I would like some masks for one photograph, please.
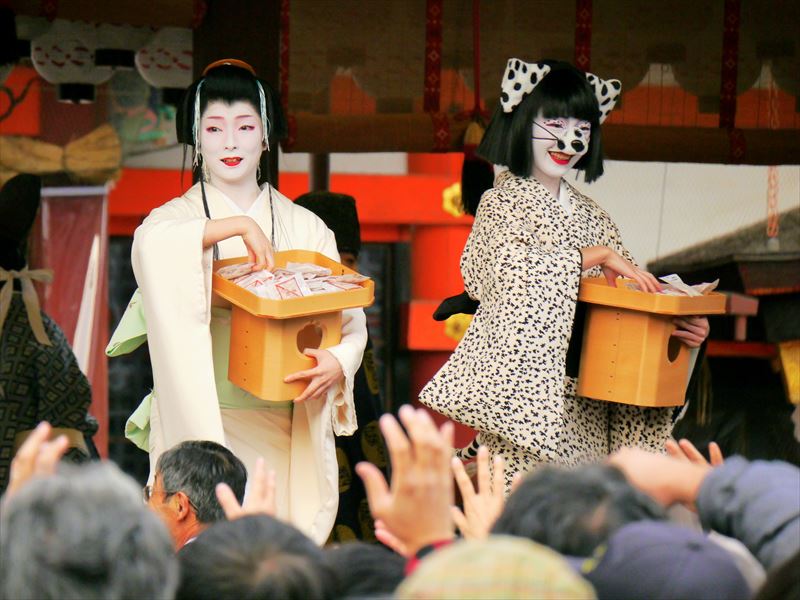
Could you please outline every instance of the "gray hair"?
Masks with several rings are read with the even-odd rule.
[[[171,539],[163,524],[142,502],[138,486],[112,463],[92,463],[81,467],[63,464],[55,475],[32,481],[4,504],[0,513],[0,599],[59,599],[63,598],[102,599],[150,598],[173,599],[178,580],[178,570]]]

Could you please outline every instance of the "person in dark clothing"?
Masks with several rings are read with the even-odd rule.
[[[339,466],[340,501],[336,519],[329,541],[342,542],[352,539],[375,540],[374,527],[362,482],[354,473],[354,467],[358,462],[367,461],[386,471],[388,460],[383,439],[376,421],[385,411],[381,400],[372,344],[369,336],[362,363],[354,378],[354,399],[358,424],[358,429],[352,436],[336,437],[337,458]],[[296,199],[295,203],[316,214],[334,234],[342,264],[354,270],[358,270],[357,258],[361,248],[360,227],[354,198],[347,195],[321,191],[304,194]]]
[[[97,421],[87,413],[91,402],[91,389],[64,334],[57,324],[40,309],[33,280],[48,282],[53,275],[47,270],[29,270],[27,266],[27,240],[39,206],[41,194],[41,181],[39,177],[23,174],[10,179],[0,191],[0,493],[7,487],[11,460],[30,432],[42,421],[48,421],[53,427],[53,436],[64,435],[69,439],[70,449],[64,458],[73,462],[85,462],[95,453],[90,451],[91,437],[97,430]]]

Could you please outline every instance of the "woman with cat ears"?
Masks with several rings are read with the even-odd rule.
[[[112,356],[129,352],[147,340],[153,372],[153,389],[128,421],[125,435],[150,454],[152,479],[159,454],[183,440],[210,440],[228,446],[253,474],[260,456],[276,474],[278,513],[321,544],[327,539],[337,511],[339,479],[333,435],[351,435],[357,426],[353,398],[353,378],[361,362],[366,340],[366,320],[362,309],[344,310],[341,344],[325,349],[306,349],[305,354],[315,360],[315,367],[287,376],[286,381],[308,381],[305,391],[292,402],[264,402],[230,383],[227,378],[231,306],[211,293],[212,260],[248,256],[255,270],[273,266],[273,250],[309,249],[339,261],[334,235],[317,216],[281,195],[268,181],[267,152],[275,150],[287,127],[276,95],[248,64],[232,58],[212,63],[188,90],[176,118],[178,140],[193,147],[194,174],[198,181],[182,195],[153,210],[134,234],[132,264],[138,287],[106,351]]]
[[[604,275],[612,283],[619,275],[635,280],[642,289],[653,292],[661,288],[654,276],[638,267],[623,245],[616,225],[601,207],[568,183],[564,176],[573,169],[583,171],[585,182],[595,181],[603,172],[601,124],[613,108],[621,92],[621,83],[582,72],[566,62],[548,61],[529,63],[510,58],[502,80],[500,101],[477,153],[503,170],[480,200],[475,221],[461,258],[461,270],[468,296],[479,303],[473,322],[451,357],[420,393],[420,401],[440,412],[479,431],[476,440],[458,454],[468,459],[480,444],[488,447],[493,456],[505,458],[507,487],[515,473],[528,471],[542,463],[573,465],[599,460],[623,445],[643,446],[660,451],[671,432],[672,409],[647,408],[596,401],[576,396],[576,379],[567,373],[567,358],[581,277]],[[674,334],[690,346],[699,346],[708,334],[708,322],[702,318],[689,318],[678,324],[682,330]]]

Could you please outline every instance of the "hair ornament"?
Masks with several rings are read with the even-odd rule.
[[[200,116],[201,98],[200,93],[203,82],[202,78],[198,83],[195,91],[194,106],[194,111],[192,129],[192,136],[194,144],[194,158],[193,162],[197,167],[198,158],[200,151],[200,140],[199,136],[200,124]]]
[[[501,104],[505,113],[509,113],[522,102],[523,98],[532,91],[535,87],[550,71],[550,66],[543,63],[529,63],[511,57],[508,61],[501,85]]]
[[[226,58],[215,61],[206,66],[202,73],[202,76],[206,76],[211,70],[220,66],[232,66],[244,69],[250,72],[255,78],[256,73],[253,67],[247,62],[237,59]]]
[[[538,84],[552,70],[546,63],[528,63],[519,59],[512,58],[507,61],[507,66],[503,76],[501,87],[502,91],[500,100],[504,113],[510,113],[520,104],[526,95],[531,93]],[[595,94],[600,112],[599,122],[602,123],[615,106],[621,92],[621,81],[614,79],[604,80],[593,74],[587,72],[585,75]]]
[[[616,104],[621,92],[621,82],[615,79],[603,80],[594,74],[586,72],[586,78],[592,87],[598,102],[598,106],[601,114],[598,122],[602,124]]]
[[[270,123],[267,117],[265,92],[260,81],[256,80],[259,94],[259,101],[260,105],[259,107],[263,133],[263,140],[267,151],[270,151],[269,140]]]

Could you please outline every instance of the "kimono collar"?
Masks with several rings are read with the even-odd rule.
[[[543,184],[533,177],[520,177],[515,175],[509,171],[504,171],[497,176],[495,180],[495,187],[505,189],[509,189],[515,187],[520,187],[533,192],[538,192],[543,191],[551,195],[549,191],[545,188]],[[566,190],[575,202],[581,196],[580,192],[565,179],[562,178],[560,185],[565,187]],[[554,200],[559,201],[556,197]]]

